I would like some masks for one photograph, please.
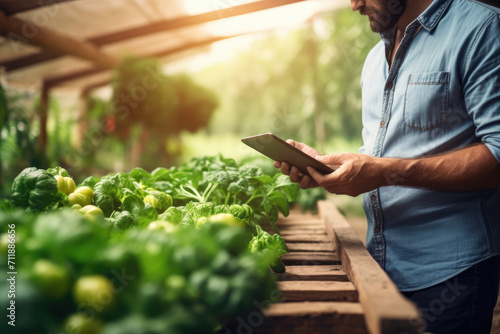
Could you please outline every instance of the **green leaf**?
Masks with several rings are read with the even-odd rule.
[[[149,204],[145,204],[142,199],[136,195],[130,194],[124,198],[121,208],[123,210],[129,211],[132,215],[139,226],[143,226],[153,221],[158,219],[158,214],[155,208]]]
[[[153,177],[153,181],[155,182],[162,181],[170,181],[171,179],[172,170],[161,167],[159,167],[152,171],[151,176]]]
[[[93,198],[94,204],[102,210],[106,217],[110,217],[111,213],[119,208],[121,199],[123,195],[122,185],[117,174],[113,176],[104,177],[95,185]]]
[[[14,180],[12,187],[12,192],[11,199],[14,205],[14,206],[32,210],[33,211],[46,211],[54,208],[58,203],[61,198],[57,186],[57,182],[54,176],[42,169],[36,169],[34,166],[23,170]]]
[[[278,209],[275,207],[271,207],[271,209],[267,211],[266,212],[267,217],[269,222],[275,233],[279,234],[279,229],[277,228],[276,223],[278,219]]]
[[[14,207],[11,201],[7,199],[3,199],[1,200],[0,201],[0,211],[6,212],[10,212],[14,211]]]
[[[289,208],[287,198],[283,192],[279,191],[273,191],[269,196],[270,199],[272,204],[278,207],[278,208],[286,218],[289,214]]]
[[[275,188],[279,188],[286,196],[288,202],[293,202],[297,199],[300,188],[298,184],[291,182],[288,176],[286,175],[281,174],[277,174],[274,178],[275,182]]]
[[[266,213],[270,211],[273,206],[273,205],[269,196],[263,196],[262,199],[261,205]]]
[[[100,178],[92,176],[90,176],[86,178],[78,185],[78,187],[85,186],[89,187],[92,189],[94,189],[95,185],[100,181]]]
[[[121,210],[126,211],[128,211],[134,215],[138,214],[144,210],[145,205],[143,201],[136,195],[128,192],[122,203]]]
[[[151,181],[152,177],[150,173],[143,169],[139,167],[135,168],[129,173],[129,176],[133,179],[138,182],[141,182],[145,184],[149,184],[149,181]]]
[[[272,207],[271,209],[266,212],[267,216],[267,217],[273,228],[277,233],[279,232],[275,225],[278,219],[278,210],[276,207]]]
[[[275,185],[276,188],[286,186],[295,184],[290,180],[289,176],[282,174],[276,174],[273,179],[274,179]]]
[[[272,177],[268,175],[264,175],[260,176],[254,176],[249,179],[255,183],[262,185],[271,184],[275,183],[274,182]]]
[[[286,196],[288,202],[292,203],[295,202],[299,194],[300,188],[301,187],[297,184],[293,184],[288,186],[279,188]]]
[[[47,169],[47,172],[52,175],[55,176],[59,175],[65,177],[71,177],[67,170],[59,166],[55,166],[57,167]]]
[[[100,250],[109,236],[110,224],[105,222],[104,219],[93,220],[89,220],[72,209],[66,208],[42,215],[38,216],[37,220],[33,226],[33,239],[35,240],[38,253],[50,252],[53,258],[63,258],[68,257],[82,263],[90,262]]]

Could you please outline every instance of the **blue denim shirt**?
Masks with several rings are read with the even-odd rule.
[[[500,10],[472,0],[436,0],[408,27],[390,68],[386,56],[393,44],[395,29],[380,35],[383,39],[369,52],[362,72],[363,144],[359,152],[378,157],[413,158],[445,153],[476,143],[485,143],[500,164]],[[368,221],[367,248],[374,258],[402,291],[418,290],[440,283],[479,262],[500,253],[500,189],[465,192],[447,192],[400,186],[406,175],[402,172],[385,176],[390,185],[364,194],[364,207]]]

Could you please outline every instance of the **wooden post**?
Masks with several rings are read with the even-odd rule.
[[[47,122],[49,102],[49,88],[44,84],[42,84],[40,95],[40,111],[39,109],[40,123],[39,144],[42,152],[47,153]]]
[[[76,139],[75,148],[81,145],[85,132],[88,127],[88,121],[87,117],[88,109],[88,105],[87,100],[90,94],[91,90],[87,89],[83,89],[81,92],[79,97],[77,118],[78,128]]]
[[[56,54],[71,55],[85,59],[93,62],[99,66],[106,68],[111,68],[116,67],[119,63],[119,59],[100,50],[92,43],[77,40],[70,37],[58,33],[50,29],[44,27],[38,26],[31,22],[15,17],[8,17],[2,12],[0,12],[0,35],[5,36],[7,39],[22,42],[41,47],[45,50]]]
[[[344,271],[357,289],[359,296],[359,300],[364,309],[366,324],[371,334],[397,334],[404,333],[413,334],[422,333],[423,325],[423,319],[416,306],[403,296],[398,290],[396,286],[374,259],[370,255],[349,224],[336,208],[332,202],[326,200],[318,202],[319,214],[325,221],[326,232],[333,240]]]

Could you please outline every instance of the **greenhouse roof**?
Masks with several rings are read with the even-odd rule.
[[[88,90],[108,84],[110,80],[110,70],[120,62],[121,57],[129,55],[160,58],[166,61],[172,57],[197,52],[218,41],[260,31],[300,24],[320,13],[349,5],[346,0],[170,0],[26,0],[20,1],[0,0],[0,26],[1,30],[0,57],[0,67],[3,71],[2,79],[12,86],[49,90],[55,87],[66,87],[79,90]]]

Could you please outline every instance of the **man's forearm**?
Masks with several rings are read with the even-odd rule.
[[[403,159],[393,158],[383,159],[382,164],[384,182],[384,185],[394,185],[411,186],[446,191],[471,191],[495,188],[500,187],[500,165],[487,147],[483,144],[478,144],[466,148],[442,155],[415,159]]]

